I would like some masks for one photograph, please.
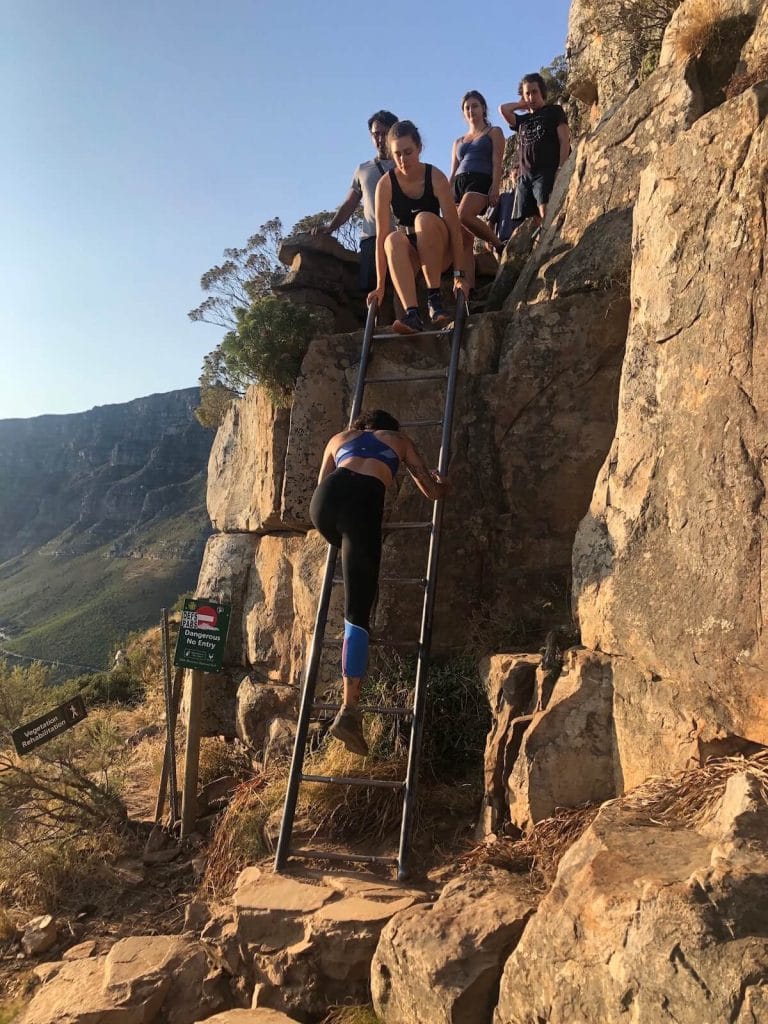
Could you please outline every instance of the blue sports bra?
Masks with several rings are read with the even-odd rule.
[[[376,437],[372,431],[364,431],[359,435],[347,441],[336,450],[335,457],[335,464],[337,468],[345,461],[353,457],[375,459],[386,465],[394,477],[398,471],[400,459],[397,453],[388,445]]]

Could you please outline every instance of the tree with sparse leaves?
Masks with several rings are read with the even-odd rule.
[[[208,270],[201,278],[201,288],[209,295],[200,305],[187,314],[193,322],[203,321],[229,329],[236,327],[236,310],[248,308],[253,301],[262,296],[269,294],[285,272],[277,256],[283,239],[282,224],[279,218],[274,218],[261,225],[257,233],[250,237],[243,248],[231,248],[224,250],[224,262]]]
[[[359,206],[352,214],[348,221],[339,227],[335,233],[340,244],[348,250],[356,252],[359,248],[363,219],[362,206]],[[321,212],[303,217],[293,227],[291,234],[305,233],[329,223],[334,215],[334,211],[321,211]]]

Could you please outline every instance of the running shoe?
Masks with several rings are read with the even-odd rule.
[[[451,322],[451,317],[446,314],[443,307],[442,300],[439,296],[428,300],[428,311],[431,325],[436,328],[440,328]]]
[[[362,713],[356,708],[352,708],[343,704],[341,709],[337,715],[329,730],[330,735],[341,741],[348,750],[363,757],[368,756],[369,749],[362,730]]]
[[[393,322],[392,328],[394,332],[406,335],[420,333],[424,330],[423,323],[417,311],[408,311],[401,317]]]

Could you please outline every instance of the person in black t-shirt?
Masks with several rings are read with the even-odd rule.
[[[515,198],[515,217],[524,218],[535,216],[541,220],[545,217],[547,203],[553,187],[556,174],[570,153],[570,136],[565,112],[559,104],[546,104],[546,85],[541,75],[534,73],[523,76],[518,89],[522,100],[502,104],[498,109],[501,115],[518,135],[518,163],[519,175]]]

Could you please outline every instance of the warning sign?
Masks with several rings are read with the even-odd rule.
[[[210,599],[185,599],[182,614],[182,620],[174,657],[174,666],[200,669],[204,671],[217,672],[222,668],[231,610],[231,606],[219,603]]]
[[[36,719],[12,731],[11,735],[18,755],[24,754],[56,737],[69,729],[87,716],[87,712],[82,697],[76,696]]]

